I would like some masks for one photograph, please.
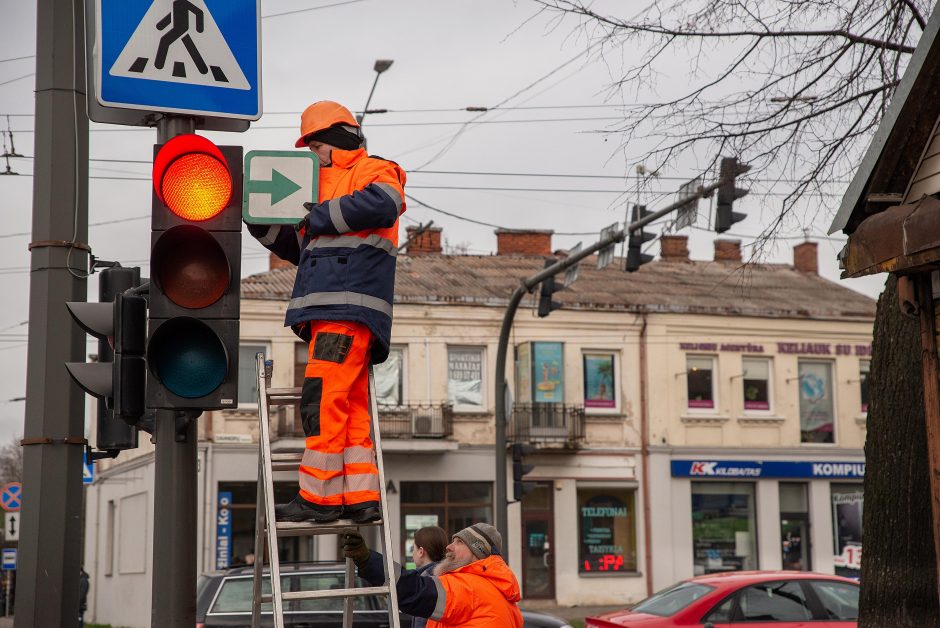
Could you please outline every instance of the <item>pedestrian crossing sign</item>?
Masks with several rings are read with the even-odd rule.
[[[260,55],[260,0],[96,0],[94,61],[96,99],[101,106],[199,116],[204,115],[257,121],[261,114]]]

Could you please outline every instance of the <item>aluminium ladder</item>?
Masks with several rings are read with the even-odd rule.
[[[275,628],[284,628],[284,602],[296,600],[344,598],[343,628],[352,628],[354,617],[354,597],[368,595],[386,595],[389,600],[388,609],[390,628],[400,628],[396,589],[394,585],[389,586],[389,574],[396,574],[392,559],[390,530],[384,519],[388,510],[383,460],[373,373],[371,367],[369,373],[370,416],[378,472],[382,520],[365,524],[357,524],[345,519],[325,524],[310,522],[278,522],[274,523],[273,471],[298,470],[303,453],[271,453],[269,414],[269,406],[294,405],[301,400],[301,388],[269,388],[273,363],[264,361],[264,353],[257,353],[256,360],[258,379],[260,428],[259,441],[259,483],[257,493],[254,578],[253,583],[252,628],[261,628],[261,604],[270,602],[273,607],[273,624]],[[351,559],[346,559],[345,586],[341,589],[285,592],[281,590],[280,567],[277,539],[282,537],[336,534],[349,527],[380,527],[382,531],[383,555],[385,564],[386,584],[376,587],[355,587],[355,565]],[[266,547],[269,553],[271,595],[262,594],[263,571]]]

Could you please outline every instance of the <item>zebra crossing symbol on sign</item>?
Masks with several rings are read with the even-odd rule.
[[[173,0],[168,11],[167,2],[155,0],[109,71],[112,75],[133,78],[142,78],[182,83],[242,89],[249,89],[250,85],[203,0]]]
[[[201,114],[254,120],[260,118],[260,15],[259,0],[96,0],[95,55],[95,86],[98,103],[102,106],[190,114]]]

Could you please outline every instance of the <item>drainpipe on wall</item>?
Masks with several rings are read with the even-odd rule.
[[[426,335],[424,342],[425,346],[426,368],[426,388],[428,403],[430,406],[432,402],[431,364],[430,349],[430,342],[428,337]]]
[[[216,491],[213,490],[214,477],[213,468],[213,442],[208,440],[204,455],[204,464],[203,477],[204,481],[203,534],[203,558],[201,572],[210,571],[210,564],[213,570],[219,568],[214,564],[215,550],[215,524],[217,517],[212,503],[217,503]]]
[[[641,313],[642,322],[640,332],[639,352],[640,366],[640,418],[641,452],[641,471],[642,475],[641,488],[643,504],[643,517],[645,534],[644,563],[645,579],[648,596],[653,594],[652,561],[652,532],[650,502],[649,475],[649,418],[648,414],[647,341],[647,313]]]

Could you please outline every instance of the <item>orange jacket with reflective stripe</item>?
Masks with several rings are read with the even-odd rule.
[[[500,556],[490,556],[448,573],[432,577],[437,582],[438,594],[436,607],[428,621],[427,626],[479,628],[523,628],[522,616],[517,604],[521,597],[519,585],[513,573]]]
[[[263,245],[283,259],[297,264],[298,270],[285,322],[303,337],[306,322],[313,320],[351,320],[367,325],[374,337],[372,361],[379,364],[387,357],[390,339],[399,225],[398,218],[405,211],[404,196],[405,173],[396,163],[368,156],[364,149],[349,151],[334,149],[331,166],[321,168],[319,178],[319,202],[311,207],[307,221],[308,227],[298,234],[292,226],[249,225],[249,230]]]

